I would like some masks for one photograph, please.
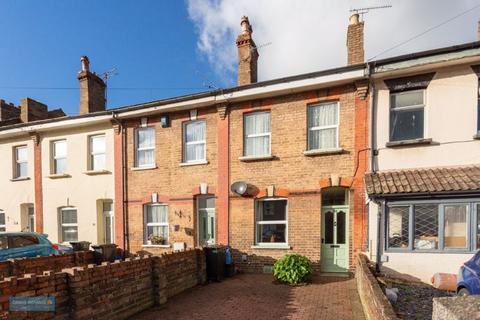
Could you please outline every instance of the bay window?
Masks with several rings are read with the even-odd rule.
[[[431,201],[405,202],[392,202],[387,205],[386,218],[385,242],[387,251],[391,251],[442,252],[470,252],[480,248],[480,202],[448,200]]]

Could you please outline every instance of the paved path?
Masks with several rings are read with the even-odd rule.
[[[364,320],[363,311],[356,288],[354,279],[334,277],[317,277],[311,284],[295,287],[273,283],[271,275],[261,275],[243,274],[219,283],[213,283],[203,286],[198,286],[170,299],[164,306],[146,311],[133,318],[135,320],[197,319],[201,320],[234,319],[306,319],[337,320]]]

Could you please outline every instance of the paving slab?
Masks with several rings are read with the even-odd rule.
[[[310,284],[294,287],[274,282],[272,275],[260,274],[242,274],[218,283],[211,283],[207,285],[195,287],[170,299],[165,305],[148,310],[131,319],[138,320],[161,320],[197,319],[201,320],[224,319],[308,319],[331,320],[364,320],[363,309],[356,288],[355,279],[346,277],[316,276]]]

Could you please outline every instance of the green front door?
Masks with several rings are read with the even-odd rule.
[[[215,198],[211,197],[209,198],[200,198],[198,201],[198,210],[199,242],[200,246],[204,246],[215,245],[216,241],[215,240]]]
[[[344,207],[324,207],[322,210],[322,234],[321,257],[321,266],[323,272],[348,272],[349,262],[348,229],[348,208]]]

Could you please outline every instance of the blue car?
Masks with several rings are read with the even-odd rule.
[[[47,235],[31,232],[0,232],[0,261],[9,259],[22,258],[41,256],[48,256],[54,254],[58,254],[58,248],[47,239]]]
[[[476,295],[480,294],[480,249],[471,259],[464,263],[464,265],[460,267],[459,273],[457,279],[457,294],[460,296],[472,295]]]

